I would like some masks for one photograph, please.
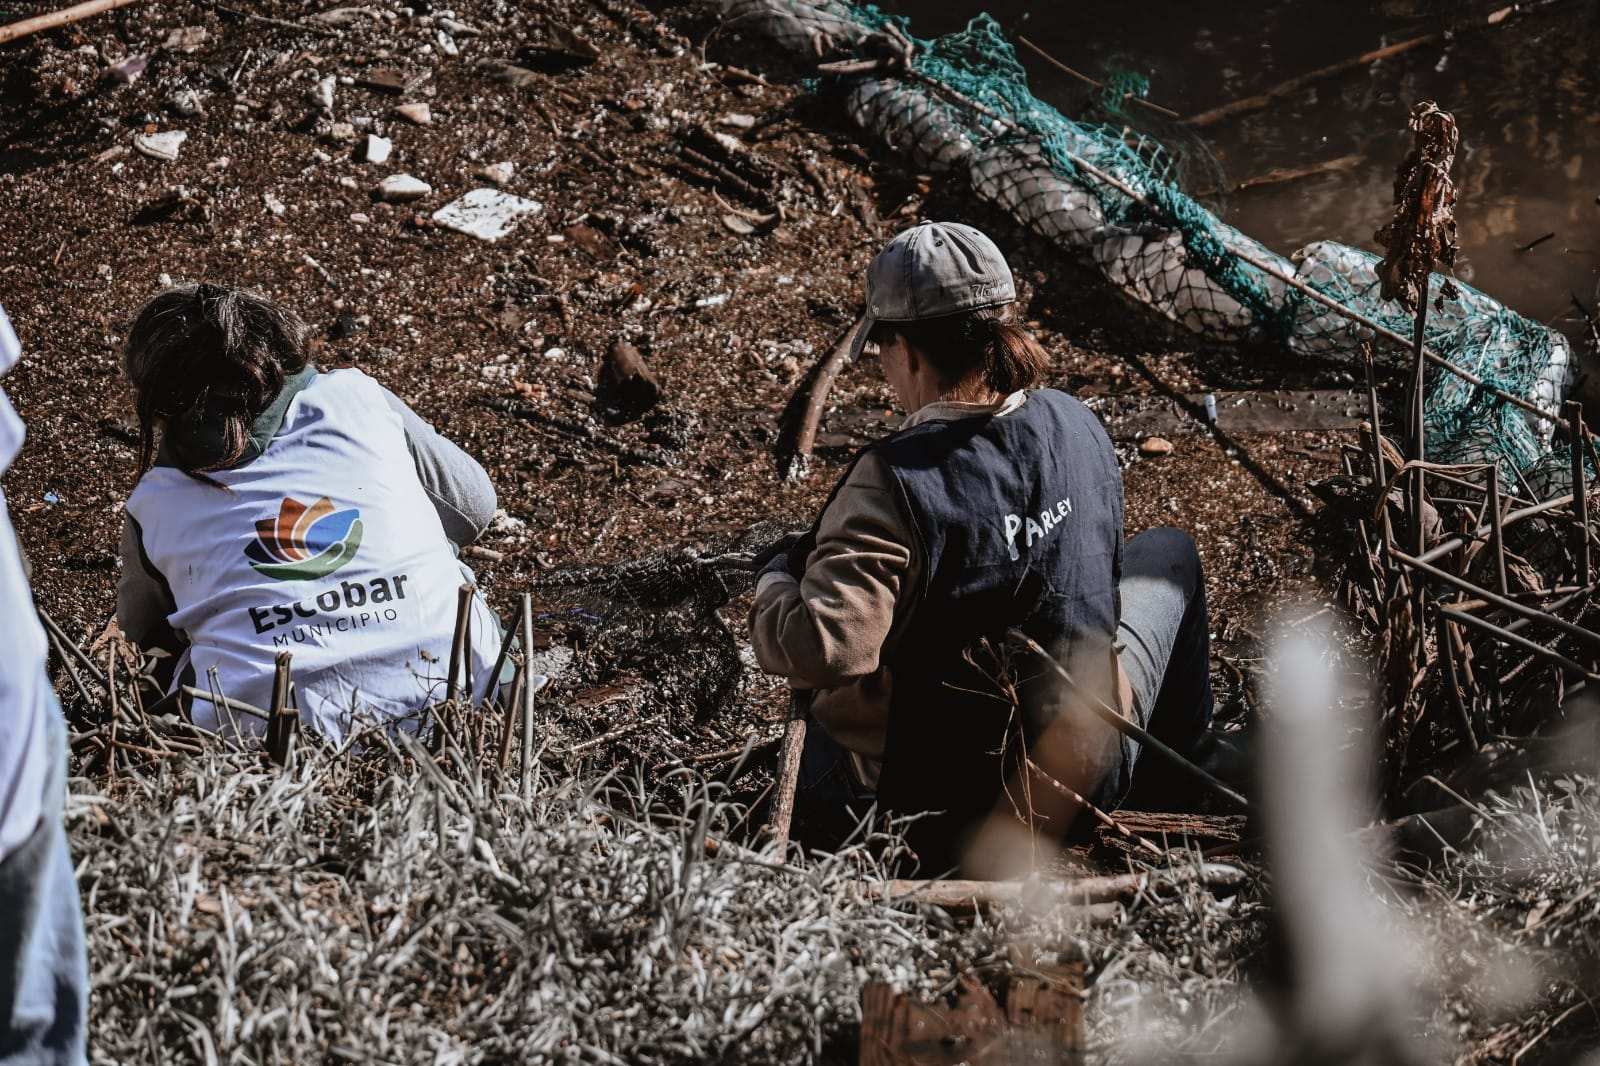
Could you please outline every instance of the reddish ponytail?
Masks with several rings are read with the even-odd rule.
[[[985,308],[944,317],[910,322],[877,322],[870,338],[881,346],[900,336],[937,370],[941,385],[950,390],[979,382],[1002,396],[1038,385],[1050,363],[1047,353],[1029,332],[1006,321],[1001,308]]]

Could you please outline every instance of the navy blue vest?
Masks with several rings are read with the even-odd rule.
[[[918,602],[885,662],[893,676],[893,697],[879,797],[882,807],[896,813],[946,812],[915,824],[910,837],[927,874],[954,863],[962,830],[992,811],[1017,753],[1004,751],[1010,736],[1030,739],[1067,702],[1053,676],[1003,638],[1015,626],[1066,663],[1093,664],[1076,672],[1113,699],[1115,679],[1109,668],[1119,611],[1118,592],[1124,517],[1122,480],[1114,449],[1098,419],[1082,403],[1058,390],[1032,391],[1021,408],[1004,416],[925,422],[870,447],[891,472],[925,564]]]

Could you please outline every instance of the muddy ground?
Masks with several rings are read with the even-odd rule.
[[[113,611],[118,527],[135,468],[129,396],[119,376],[119,345],[137,308],[169,278],[251,285],[292,306],[315,327],[321,366],[357,366],[390,387],[487,466],[507,515],[472,565],[502,610],[544,570],[572,563],[625,559],[773,519],[802,524],[822,501],[867,426],[890,411],[889,392],[870,363],[845,370],[812,472],[796,482],[780,478],[782,416],[807,373],[856,314],[864,265],[892,232],[923,217],[969,221],[996,236],[1025,289],[1023,314],[1055,356],[1052,383],[1087,397],[1350,384],[1342,369],[1293,363],[1274,353],[1198,347],[1119,303],[1105,283],[977,203],[958,180],[914,175],[893,157],[864,148],[836,105],[779,73],[765,85],[744,72],[778,69],[777,57],[718,28],[709,5],[634,8],[621,0],[579,4],[459,0],[453,8],[375,3],[346,9],[314,30],[243,17],[221,4],[144,4],[0,48],[0,296],[24,345],[24,363],[5,385],[29,425],[29,444],[4,484],[42,603],[75,638],[93,636]],[[1193,423],[1160,458],[1122,441],[1129,532],[1168,523],[1194,532],[1206,564],[1218,661],[1256,655],[1263,608],[1288,591],[1324,598],[1339,544],[1326,542],[1305,482],[1335,472],[1340,432],[1216,438]],[[544,207],[496,244],[432,225],[435,209],[488,181],[474,173],[494,163],[515,164],[505,188]],[[596,404],[596,368],[617,338],[637,344],[660,376],[665,401],[646,417],[619,425]],[[768,179],[758,188],[710,180],[678,151],[701,128],[741,140]],[[744,738],[749,718],[781,715],[780,702],[764,697],[734,716],[666,723],[662,741],[711,752]],[[406,172],[433,188],[410,204],[376,202],[377,182]],[[137,133],[186,132],[174,162],[132,150]],[[254,15],[301,21],[332,4],[249,3]],[[361,161],[367,132],[393,140],[386,164]],[[591,725],[567,715],[572,742],[615,724],[608,709]],[[432,121],[420,126],[395,115],[401,103],[427,103]],[[130,84],[111,68],[143,55],[149,63]],[[316,99],[318,82],[336,77],[331,114]],[[54,5],[10,3],[0,13],[19,18]],[[735,633],[742,630],[742,602],[723,610]],[[362,83],[393,71],[399,92]]]

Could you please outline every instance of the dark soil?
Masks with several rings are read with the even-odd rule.
[[[762,85],[726,64],[773,71],[777,59],[717,27],[707,7],[668,7],[653,15],[619,0],[582,4],[458,0],[451,17],[482,32],[452,35],[460,56],[440,52],[440,12],[376,2],[325,34],[237,18],[210,4],[141,4],[0,49],[0,296],[24,344],[24,364],[5,385],[28,424],[31,439],[4,486],[44,605],[75,638],[96,634],[113,611],[121,507],[134,475],[129,396],[119,373],[119,345],[134,313],[169,278],[252,285],[299,311],[322,337],[320,365],[359,367],[390,387],[486,465],[510,517],[483,545],[504,558],[472,561],[495,602],[509,614],[517,593],[549,567],[633,557],[771,520],[804,525],[843,468],[853,440],[825,422],[818,463],[803,481],[780,479],[782,416],[801,380],[856,314],[865,264],[892,232],[924,216],[970,221],[996,236],[1022,282],[1026,319],[1056,357],[1052,383],[1084,395],[1348,385],[1348,374],[1269,353],[1195,347],[1118,302],[1105,282],[977,204],[960,182],[911,174],[894,158],[865,152],[832,103],[781,80]],[[1340,550],[1323,542],[1305,481],[1335,472],[1342,434],[1285,434],[1224,441],[1196,429],[1160,459],[1123,445],[1129,532],[1171,524],[1193,532],[1204,559],[1219,655],[1254,656],[1264,608],[1289,592],[1328,597],[1325,563]],[[474,171],[506,160],[516,165],[508,189],[545,207],[492,245],[432,225],[433,210],[484,182]],[[660,377],[664,402],[641,419],[617,425],[594,400],[598,361],[618,337],[633,341]],[[701,127],[741,139],[766,183],[751,189],[702,180],[680,161],[677,147]],[[779,717],[782,702],[766,697],[732,718],[665,722],[660,740],[702,754],[734,745],[750,732],[749,715]],[[890,410],[890,396],[872,364],[846,368],[834,395],[840,419]],[[607,731],[617,710],[593,695],[563,716],[570,744]],[[403,171],[430,183],[432,194],[412,204],[375,203],[377,181]],[[179,160],[165,163],[129,150],[137,132],[186,130]],[[383,68],[421,82],[396,96],[350,82]],[[550,26],[571,29],[599,52],[591,63],[549,52],[562,36]],[[357,160],[368,130],[393,139],[393,157],[381,166]],[[329,5],[250,3],[257,14],[297,20]],[[111,79],[106,66],[137,54],[151,58],[132,85]],[[319,115],[311,90],[326,75],[338,76],[333,115]],[[401,101],[427,101],[433,122],[414,126],[392,114]],[[185,26],[204,27],[205,39],[190,53],[162,43]],[[509,62],[531,69],[518,88],[496,79],[484,65]],[[205,115],[183,118],[170,102],[182,90],[202,95]],[[0,3],[0,22],[56,5]],[[336,139],[333,121],[365,123],[355,141]],[[738,600],[723,611],[735,634],[743,630]],[[776,225],[746,219],[778,209]]]

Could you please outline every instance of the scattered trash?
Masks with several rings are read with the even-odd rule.
[[[358,136],[355,126],[348,122],[335,122],[330,124],[325,135],[327,141],[338,144],[353,142]]]
[[[394,108],[394,115],[419,126],[431,125],[431,109],[429,104],[425,102],[415,102],[398,105]]]
[[[754,116],[743,113],[730,113],[723,116],[720,121],[724,125],[743,130],[748,130],[754,127],[756,120]]]
[[[451,36],[441,29],[436,32],[435,41],[440,51],[444,54],[451,57],[459,56],[460,52],[459,47]]]
[[[619,339],[611,345],[602,360],[596,376],[597,385],[596,396],[601,405],[617,415],[620,421],[631,421],[641,416],[657,404],[661,392],[658,380],[643,356],[632,343]]]
[[[401,173],[384,178],[378,185],[376,191],[378,198],[386,202],[407,202],[417,200],[429,195],[433,191],[431,186],[409,174]]]
[[[1164,438],[1152,436],[1144,439],[1139,446],[1139,450],[1142,455],[1149,457],[1163,456],[1171,453],[1174,448],[1172,442]]]
[[[275,216],[281,217],[285,214],[287,209],[285,204],[271,192],[265,192],[263,195],[263,201],[268,211]]]
[[[185,131],[168,131],[159,133],[142,133],[135,136],[133,140],[134,148],[145,156],[163,161],[174,161],[178,159],[181,147],[188,137]]]
[[[46,491],[43,495],[43,500],[49,504],[58,504],[62,502],[62,497],[53,491]]]
[[[705,297],[695,300],[693,306],[698,309],[705,309],[718,307],[727,303],[731,296],[730,293],[724,292]]]
[[[1207,392],[1204,397],[1203,403],[1207,423],[1211,425],[1216,425],[1218,417],[1216,396],[1213,393]]]
[[[149,61],[147,56],[140,55],[130,57],[108,66],[105,72],[110,79],[125,84],[132,84],[141,76],[147,67]]]
[[[510,182],[514,174],[515,164],[509,160],[483,166],[476,171],[474,175],[499,185],[505,185]]]
[[[512,232],[520,218],[543,211],[543,204],[494,189],[480,188],[473,190],[435,212],[432,220],[440,226],[486,241],[494,241]]]
[[[392,148],[392,143],[389,139],[373,134],[368,134],[362,148],[362,157],[365,162],[379,164],[387,161],[390,156]]]

